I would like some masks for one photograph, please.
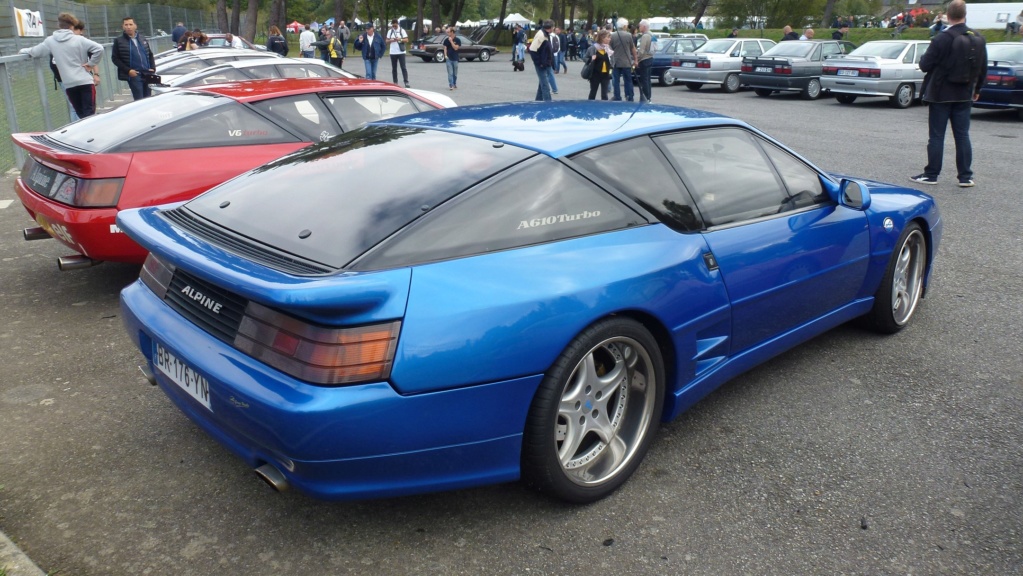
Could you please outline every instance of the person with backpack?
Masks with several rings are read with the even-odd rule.
[[[324,40],[312,43],[312,46],[319,48],[322,53],[326,55],[328,63],[338,68],[342,68],[344,59],[342,55],[343,49],[341,42],[336,38],[332,29],[324,27],[320,29],[324,31]]]
[[[958,184],[961,188],[975,186],[972,169],[972,147],[969,136],[971,103],[978,99],[987,73],[987,57],[985,39],[965,25],[966,5],[963,0],[953,0],[946,9],[949,27],[934,37],[919,64],[921,70],[926,74],[923,85],[923,101],[929,105],[928,124],[927,164],[923,173],[911,178],[915,183],[936,185],[941,171],[946,129],[950,122],[955,143]]]
[[[287,56],[289,49],[288,42],[281,33],[280,29],[275,24],[269,27],[269,35],[266,46],[268,51],[278,54],[281,56]]]

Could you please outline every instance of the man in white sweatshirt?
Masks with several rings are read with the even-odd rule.
[[[104,50],[101,45],[82,36],[75,35],[72,29],[78,21],[71,13],[61,13],[58,17],[58,30],[40,44],[30,48],[21,49],[20,53],[34,57],[52,57],[54,63],[57,67],[68,99],[81,119],[95,114],[95,79],[92,70],[101,63]]]

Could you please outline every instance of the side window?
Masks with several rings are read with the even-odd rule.
[[[655,215],[668,226],[679,231],[692,231],[701,229],[701,224],[692,205],[692,201],[678,176],[662,154],[648,137],[642,137],[593,149],[574,156],[572,160],[581,166],[605,179]]]
[[[760,43],[762,50],[765,51],[775,46],[775,43],[761,40]]]
[[[260,79],[271,78],[278,78],[282,77],[274,65],[263,65],[261,66],[247,67],[246,71],[251,77]]]
[[[778,213],[788,200],[788,194],[766,157],[748,132],[738,129],[716,129],[679,133],[660,137],[655,140],[683,176],[686,186],[692,193],[706,226],[717,226]]]
[[[821,59],[821,46],[817,45],[814,49],[812,53],[812,55],[810,59],[812,61],[820,61]]]
[[[220,64],[235,61],[239,59],[234,56],[223,56],[219,57],[214,57],[207,59],[210,65]]]
[[[916,50],[916,45],[910,45],[903,59],[903,63],[910,64],[914,62]]]
[[[743,49],[742,56],[755,57],[760,56],[762,53],[759,43],[755,41],[743,41]]]
[[[926,48],[922,45],[918,47],[916,55],[914,61],[914,63],[919,64],[920,61],[922,57],[925,53],[926,52]]]
[[[163,73],[168,74],[182,75],[209,67],[211,65],[204,60],[199,58],[193,58],[175,65],[171,67]]]
[[[842,52],[840,44],[832,44],[830,43],[823,46],[823,56],[825,59],[829,56],[841,54]]]
[[[205,85],[225,82],[240,81],[244,81],[249,79],[246,75],[236,69],[230,68],[221,69],[202,78],[199,83]]]
[[[760,140],[761,145],[780,175],[787,190],[787,199],[779,208],[779,212],[799,209],[816,205],[829,203],[830,199],[824,190],[818,173],[790,154],[768,142]]]
[[[328,76],[326,67],[318,66],[312,66],[298,63],[300,64],[295,64],[281,65],[280,68],[284,78],[319,78]]]
[[[297,96],[281,98],[263,101],[253,104],[254,107],[278,120],[284,125],[301,133],[306,139],[314,142],[319,141],[325,141],[340,133],[340,129],[316,94],[305,94]]]
[[[149,132],[124,147],[124,151],[179,149],[224,146],[240,146],[292,142],[297,142],[295,137],[238,103],[232,101],[223,105],[214,107],[183,119],[158,131]]]
[[[399,93],[388,95],[383,94],[377,95],[353,96],[342,95],[327,97],[326,101],[340,124],[344,131],[352,130],[374,121],[415,113],[419,111],[407,96]]]
[[[356,266],[361,269],[385,268],[496,251],[604,232],[646,223],[640,216],[561,163],[541,155],[510,173],[501,173],[440,207],[370,253]]]

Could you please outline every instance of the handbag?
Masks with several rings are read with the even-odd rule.
[[[584,64],[580,71],[580,74],[583,79],[589,80],[592,75],[593,63],[596,58],[591,58]]]
[[[140,73],[144,84],[162,84],[162,80],[161,76],[152,72],[146,71],[141,71]]]

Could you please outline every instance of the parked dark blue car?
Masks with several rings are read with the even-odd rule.
[[[860,317],[881,332],[895,333],[910,321],[925,291],[943,227],[933,198],[917,190],[830,175],[744,122],[696,110],[628,103],[548,102],[460,107],[373,124],[259,167],[187,203],[119,212],[119,227],[151,252],[139,279],[120,295],[127,330],[146,358],[144,369],[182,411],[279,489],[291,486],[320,498],[382,497],[524,479],[542,491],[573,502],[595,502],[620,486],[638,468],[660,422],[677,416],[730,378],[832,327]]]
[[[996,109],[1016,109],[1019,119],[1023,121],[1023,44],[1016,42],[995,42],[987,45],[988,67],[986,80],[981,89],[980,98],[972,104],[975,108]]]
[[[653,57],[653,63],[651,71],[651,80],[657,80],[661,86],[672,86],[676,80],[667,74],[667,70],[674,66],[680,66],[678,55],[683,53],[691,52],[706,42],[706,36],[699,34],[692,34],[682,38],[659,38],[654,44],[656,51]],[[640,77],[634,73],[634,81],[638,83]]]

